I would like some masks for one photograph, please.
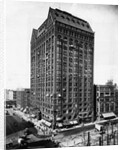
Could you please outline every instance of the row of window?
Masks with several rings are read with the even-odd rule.
[[[114,103],[108,104],[110,103],[103,104],[103,102],[100,106],[100,111],[103,112],[115,111],[115,107]]]
[[[88,35],[83,35],[83,33],[74,31],[75,30],[69,30],[71,29],[66,30],[65,28],[59,27],[57,28],[59,29],[57,29],[59,33],[64,34],[65,34],[72,37],[81,39],[89,42],[93,42],[93,37],[87,36]]]

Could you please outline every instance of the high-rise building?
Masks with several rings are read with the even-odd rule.
[[[64,126],[66,124],[73,124],[79,121],[89,121],[89,122],[93,120],[93,74],[94,52],[94,33],[90,26],[88,22],[84,20],[74,16],[67,12],[56,9],[49,8],[49,11],[47,19],[44,22],[38,29],[33,29],[32,33],[31,42],[31,105],[40,109],[42,114],[42,116],[45,120],[53,122],[54,127],[60,120]]]

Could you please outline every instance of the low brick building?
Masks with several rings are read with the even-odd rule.
[[[118,90],[116,90],[116,86],[112,84],[107,84],[105,85],[96,85],[95,88],[95,98],[94,98],[96,102],[95,115],[96,115],[95,118],[97,118],[99,121],[102,117],[106,118],[111,117],[116,117],[114,116],[118,114]]]
[[[30,104],[30,89],[18,89],[17,92],[17,106],[22,108],[26,108],[28,106],[29,108]]]

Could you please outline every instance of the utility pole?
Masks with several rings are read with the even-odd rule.
[[[85,147],[85,131],[83,131],[83,133],[84,145]]]
[[[101,145],[103,145],[103,139],[104,129],[103,126],[100,133],[101,137]]]
[[[99,146],[101,146],[101,137],[99,137]]]
[[[107,145],[111,145],[109,143],[109,134],[107,134]]]
[[[102,134],[102,146],[103,144],[103,132]]]
[[[82,120],[83,126],[82,124],[83,130],[83,137],[84,143],[83,141],[85,147],[85,137],[84,124],[84,118],[82,118]]]
[[[109,125],[110,124],[106,123],[107,135],[108,133],[108,129]]]
[[[90,132],[88,132],[88,137],[87,146],[88,146],[92,145],[90,143]]]
[[[111,123],[112,127],[112,135],[113,133],[113,123]]]
[[[115,146],[115,131],[113,134],[113,143]]]

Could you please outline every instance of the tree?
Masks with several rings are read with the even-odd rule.
[[[108,80],[106,84],[107,85],[113,85],[113,80]]]

